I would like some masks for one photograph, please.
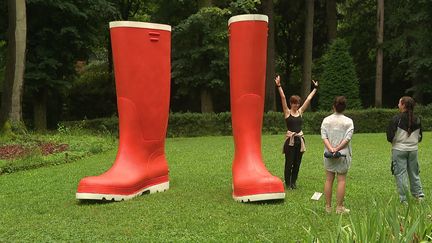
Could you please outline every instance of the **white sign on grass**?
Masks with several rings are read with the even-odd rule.
[[[322,193],[318,192],[316,192],[312,195],[311,199],[314,200],[319,200],[322,195]]]

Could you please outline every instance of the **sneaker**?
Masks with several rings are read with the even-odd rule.
[[[348,213],[351,211],[343,206],[339,207],[339,205],[336,209],[336,213],[339,214],[343,214]]]
[[[332,207],[330,206],[325,206],[325,210],[329,215],[332,211]]]
[[[424,194],[421,194],[416,197],[416,198],[418,202],[422,202],[423,201],[425,197]]]

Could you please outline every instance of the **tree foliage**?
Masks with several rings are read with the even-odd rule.
[[[275,37],[277,58],[276,63],[276,72],[281,75],[282,80],[285,80],[282,85],[287,84],[288,87],[283,87],[289,97],[292,94],[299,94],[301,87],[301,67],[303,48],[303,37],[304,29],[303,27],[305,18],[301,9],[304,9],[304,1],[296,1],[292,2],[284,1],[278,1],[275,5]]]
[[[402,76],[393,78],[392,83],[401,82],[405,81],[409,83],[409,87],[406,91],[414,96],[420,103],[426,99],[429,103],[432,99],[425,96],[432,93],[432,32],[430,31],[432,20],[432,2],[424,0],[416,1],[408,1],[398,0],[393,2],[386,1],[386,14],[387,18],[385,32],[385,49],[388,53],[388,59],[397,65],[391,67],[402,70]]]
[[[25,121],[32,120],[32,107],[36,100],[44,100],[43,95],[48,89],[48,118],[53,125],[65,117],[83,117],[84,111],[78,115],[80,108],[89,99],[112,101],[115,90],[112,79],[104,80],[111,67],[110,62],[108,21],[116,20],[145,21],[173,25],[171,111],[199,111],[200,93],[204,90],[212,92],[216,112],[229,110],[227,19],[236,14],[263,14],[262,0],[211,0],[212,7],[199,11],[198,1],[146,0],[103,0],[85,1],[27,0],[28,35],[23,112]],[[414,96],[419,103],[427,104],[432,102],[432,39],[430,28],[432,21],[432,2],[424,0],[413,1],[395,0],[385,2],[385,15],[383,53],[383,107],[393,107],[399,97],[406,94]],[[353,59],[358,80],[361,102],[364,107],[373,106],[375,85],[376,29],[376,0],[337,0],[337,35],[345,40]],[[304,1],[274,1],[275,51],[276,72],[281,75],[287,96],[300,93],[305,20]],[[326,0],[317,0],[314,9],[315,14],[312,51],[314,71],[311,78],[318,78],[322,85],[325,80],[323,75],[330,75],[322,57],[328,45],[327,34]],[[5,56],[3,52],[8,44],[6,38],[8,22],[6,0],[0,0],[0,85],[4,76]],[[85,73],[77,75],[74,64],[78,61],[86,61]],[[104,108],[111,107],[98,115],[114,114],[116,109],[109,104]],[[101,49],[108,54],[101,59],[94,52]],[[322,87],[317,96],[327,96]],[[342,86],[337,88],[349,98]],[[88,111],[87,117],[99,116]],[[340,72],[333,71],[335,76],[343,76]],[[336,63],[343,68],[346,62]],[[316,107],[315,98],[311,108]],[[63,111],[67,115],[60,118]]]
[[[58,94],[64,92],[70,85],[76,72],[74,67],[75,62],[79,60],[87,60],[91,54],[94,47],[100,44],[103,37],[108,28],[107,21],[115,13],[115,9],[112,4],[104,0],[86,1],[82,0],[78,1],[58,1],[28,0],[28,44],[25,94],[27,102],[35,105],[34,110],[34,116],[35,124],[46,124],[45,113],[50,112],[56,114],[60,113],[62,106],[62,101],[54,98],[59,98]],[[57,103],[56,110],[47,111],[46,101],[48,98],[51,103]]]
[[[232,1],[229,5],[230,10],[232,11],[232,15],[243,14],[252,14],[257,12],[258,10],[258,5],[260,5],[262,1],[260,0],[239,0],[235,1]]]
[[[428,95],[432,90],[431,74],[432,70],[431,59],[432,53],[431,46],[432,34],[429,30],[432,19],[432,1],[412,1],[396,0],[394,1],[385,1],[384,43],[383,48],[384,55],[383,66],[383,106],[393,106],[399,97],[403,95],[414,95],[417,101],[424,104],[432,103],[432,96]],[[375,37],[376,15],[376,0],[370,0],[360,1],[356,0],[346,0],[339,4],[339,12],[342,17],[339,25],[342,35],[351,45],[351,52],[354,58],[359,76],[361,97],[364,105],[369,106],[373,104],[376,45]]]
[[[69,120],[80,120],[86,118],[110,117],[115,114],[116,108],[116,101],[115,90],[113,89],[114,85],[111,80],[107,62],[99,61],[96,60],[85,66],[84,70],[78,76],[72,85],[67,95],[67,112],[68,116],[66,118]]]
[[[161,0],[150,0],[149,2],[154,2],[154,8],[148,8],[146,13],[151,17],[150,21],[157,23],[161,23],[168,24],[172,26],[175,26],[186,19],[191,15],[196,13],[198,10],[198,6],[197,1],[189,1],[181,0],[183,1]]]
[[[177,95],[184,96],[194,92],[198,92],[202,88],[210,89],[214,91],[226,90],[228,81],[228,56],[227,25],[227,20],[230,13],[228,9],[221,9],[217,7],[201,8],[197,13],[192,15],[175,27],[173,34],[173,51],[172,74],[173,81],[177,86]]]
[[[375,95],[375,67],[376,63],[375,59],[376,47],[376,0],[366,0],[362,1],[354,0],[348,0],[339,5],[341,19],[339,22],[340,34],[350,45],[350,51],[356,64],[356,71],[359,78],[360,90],[360,94],[362,98],[362,102],[366,107],[374,105]],[[386,82],[386,77],[384,77],[382,82]],[[385,19],[389,15],[385,12]],[[386,27],[383,32],[387,32]],[[385,99],[385,93],[383,97]]]
[[[300,93],[302,81],[302,70],[304,42],[305,8],[305,1],[276,1],[275,6],[276,47],[276,72],[281,75],[284,87],[287,96]],[[321,57],[325,49],[327,42],[327,29],[325,20],[326,16],[326,8],[325,1],[316,1],[314,11],[313,44],[312,51],[313,63],[317,58]],[[312,78],[316,78],[315,73],[312,73]]]
[[[319,108],[322,110],[331,110],[335,96],[345,96],[347,99],[347,107],[350,109],[354,109],[361,108],[361,104],[359,96],[359,86],[358,81],[353,60],[348,51],[348,45],[343,39],[335,39],[330,45],[328,50],[322,58],[323,72],[320,80],[319,103]]]
[[[74,66],[74,62],[78,60],[86,60],[89,56],[93,47],[98,43],[100,34],[107,30],[107,25],[101,20],[108,19],[114,10],[110,3],[101,0],[93,1],[58,1],[28,0],[28,7],[29,30],[28,41],[27,68],[26,72],[27,88],[37,90],[42,86],[46,86],[56,89],[69,83],[69,77],[75,73]],[[88,24],[92,22],[95,24]]]

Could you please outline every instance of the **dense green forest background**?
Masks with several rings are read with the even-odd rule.
[[[269,16],[269,33],[266,90],[266,111],[280,111],[280,100],[275,91],[273,78],[276,74],[280,74],[286,95],[299,94],[303,97],[308,93],[311,78],[319,80],[322,86],[312,105],[312,111],[326,109],[330,96],[349,93],[351,108],[357,109],[373,107],[395,108],[398,98],[404,95],[412,95],[420,105],[432,104],[432,33],[429,28],[432,21],[432,2],[427,0],[408,1],[404,0],[385,1],[381,0],[307,0],[303,1],[267,0],[239,0],[235,1],[217,0],[95,0],[91,1],[75,0],[56,1],[52,0],[0,0],[0,93],[2,100],[0,118],[2,124],[17,117],[23,121],[26,127],[42,130],[55,127],[59,121],[76,120],[116,116],[115,82],[113,77],[108,22],[118,20],[143,21],[172,25],[172,70],[170,111],[175,112],[229,112],[229,84],[227,22],[232,15],[251,13],[265,14]],[[21,90],[10,88],[17,79],[16,70],[10,62],[20,60],[12,51],[20,44],[10,36],[18,30],[25,29],[25,55]],[[17,97],[20,109],[16,110],[7,97]],[[13,16],[26,16],[25,25]]]

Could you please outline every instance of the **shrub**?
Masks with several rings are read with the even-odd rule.
[[[231,134],[232,127],[231,126],[231,114],[227,112],[223,113],[171,113],[169,117],[169,123],[167,135],[170,137],[186,136],[191,137],[198,136],[221,135],[227,135]]]
[[[73,83],[67,98],[67,107],[68,115],[73,119],[83,119],[84,117],[91,118],[111,116],[116,113],[116,108],[115,87],[110,75],[108,68],[108,64],[105,62],[96,61],[86,66],[84,71]]]
[[[322,73],[320,76],[319,109],[322,110],[330,110],[335,96],[339,96],[344,95],[347,99],[347,107],[350,109],[356,109],[361,108],[361,102],[359,96],[359,83],[356,74],[353,60],[348,51],[348,46],[344,40],[340,39],[336,39],[330,45],[327,53],[325,53],[320,62],[322,66]]]
[[[222,113],[170,113],[167,135],[169,137],[183,137],[206,136],[232,135],[231,113],[226,112]],[[356,133],[372,133],[385,132],[389,121],[393,116],[397,114],[397,110],[393,109],[383,109],[371,108],[362,110],[346,110],[345,115],[353,119]],[[106,133],[118,134],[118,118],[112,117],[110,118],[101,118],[90,120],[62,122],[59,126],[62,130],[66,130],[70,127],[76,129],[82,129]],[[281,112],[269,112],[264,114],[262,130],[263,134],[283,134],[286,130],[286,125]],[[307,134],[319,134],[322,120],[332,112],[324,111],[318,112],[306,112],[303,116],[303,132]],[[418,107],[415,112],[421,117],[424,130],[432,130],[432,106],[426,107]]]
[[[100,118],[88,120],[72,121],[66,121],[59,123],[58,127],[58,131],[62,133],[64,133],[70,130],[70,129],[75,130],[87,130],[99,133],[101,132],[103,133],[107,133],[118,134],[118,118],[116,117],[110,117],[108,118]]]

